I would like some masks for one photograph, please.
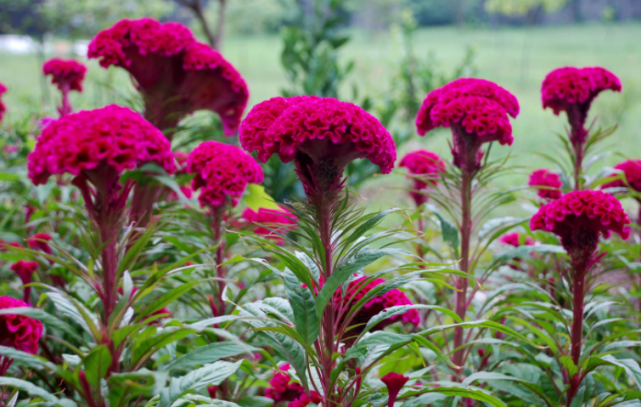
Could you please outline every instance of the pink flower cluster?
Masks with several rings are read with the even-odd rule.
[[[561,237],[563,246],[569,251],[579,244],[583,244],[577,238],[589,243],[590,237],[585,234],[590,233],[598,238],[599,233],[607,238],[614,232],[620,235],[624,240],[629,237],[630,229],[630,222],[619,201],[611,195],[601,191],[586,190],[571,192],[543,206],[531,219],[530,226],[532,230],[542,230],[551,232]]]
[[[551,108],[557,116],[562,111],[569,111],[573,105],[589,105],[598,94],[605,90],[610,90],[619,92],[623,89],[619,78],[609,71],[601,67],[588,67],[584,68],[565,67],[554,70],[547,75],[542,84],[541,91],[543,108]]]
[[[29,248],[35,250],[39,250],[47,254],[52,254],[51,248],[48,243],[52,238],[50,234],[44,233],[38,233],[27,239],[27,243]]]
[[[270,381],[265,393],[266,397],[271,398],[275,403],[283,401],[291,402],[297,399],[302,394],[304,394],[304,388],[299,383],[291,381],[290,375],[286,373],[290,366],[290,365],[286,363],[279,366],[279,371],[276,371]]]
[[[428,176],[426,179],[414,177],[414,191],[411,191],[410,194],[414,200],[417,206],[419,206],[427,201],[427,195],[418,192],[428,187],[428,183],[432,186],[436,186],[438,182],[437,176],[445,171],[445,164],[441,158],[435,153],[425,150],[416,150],[405,155],[398,166],[407,168],[409,174],[416,175],[424,175]]]
[[[134,169],[146,163],[156,163],[170,173],[175,170],[174,160],[169,143],[163,134],[138,114],[127,108],[111,105],[106,107],[90,111],[83,111],[62,117],[45,127],[37,141],[35,149],[28,157],[29,178],[37,185],[46,183],[48,178],[53,174],[69,173],[75,175],[88,171],[107,168],[119,175],[126,170]]]
[[[615,166],[614,169],[621,171],[624,175],[626,180],[630,187],[636,191],[641,191],[641,160],[635,159],[630,159],[632,160],[627,160]],[[609,188],[618,187],[625,188],[629,186],[622,180],[616,180],[609,183],[602,185],[602,188]]]
[[[38,353],[38,342],[43,333],[43,328],[41,322],[32,318],[23,315],[13,314],[0,315],[0,345],[5,346],[12,347],[18,350],[29,353],[34,355]],[[9,309],[29,306],[25,302],[6,296],[0,296],[0,309]]]
[[[297,222],[297,218],[286,208],[281,206],[278,210],[272,209],[260,208],[257,212],[247,207],[242,214],[243,219],[252,224],[257,224],[254,230],[254,233],[271,238],[277,239],[278,243],[282,245],[282,240],[278,235],[278,233],[283,233],[294,228],[294,226]],[[262,224],[266,225],[267,227],[260,225]]]
[[[51,80],[53,84],[57,85],[58,89],[64,92],[64,91],[75,90],[82,93],[82,84],[87,70],[84,65],[74,60],[64,60],[57,57],[46,62],[43,66],[43,72],[45,76],[49,75],[53,76]]]
[[[3,103],[1,99],[0,100],[0,121],[2,121],[4,113],[6,112],[6,107]],[[0,82],[0,97],[8,90],[4,84]]]
[[[455,125],[459,126],[470,134],[475,134],[482,142],[498,141],[503,145],[511,145],[513,141],[511,125],[507,116],[508,114],[515,119],[519,112],[519,105],[517,99],[509,92],[503,88],[487,80],[471,78],[461,78],[431,92],[424,101],[416,117],[416,126],[420,135],[424,135],[428,131],[438,127],[449,127]]]
[[[187,114],[200,109],[208,109],[216,112],[220,115],[226,135],[233,135],[238,127],[249,96],[248,88],[243,78],[233,66],[223,58],[219,52],[204,44],[198,43],[189,29],[182,24],[173,22],[161,23],[149,17],[138,20],[121,20],[112,27],[98,33],[89,46],[88,57],[93,58],[100,58],[100,63],[104,68],[114,65],[126,69],[134,78],[145,99],[147,111],[144,115],[159,127],[164,128],[163,124],[167,124],[168,116],[174,116],[168,121],[175,124]]]
[[[375,297],[365,304],[363,308],[355,315],[351,322],[350,326],[355,326],[350,332],[350,336],[355,335],[362,331],[367,323],[371,318],[387,308],[394,306],[407,305],[413,304],[407,297],[405,293],[398,289],[393,289],[383,294]],[[343,298],[342,287],[335,292],[333,299],[336,309],[344,311],[355,305],[361,299],[373,289],[386,281],[383,279],[375,279],[366,283],[367,277],[362,277],[350,282]],[[399,320],[418,326],[420,319],[417,309],[411,309],[402,314],[393,316],[384,320],[376,325],[372,330],[380,330],[389,325]]]
[[[263,102],[254,107],[243,122],[239,133],[242,146],[246,151],[257,151],[259,160],[264,163],[274,154],[278,154],[282,162],[290,162],[302,154],[310,158],[314,165],[328,159],[333,159],[340,171],[350,162],[358,158],[366,158],[380,167],[382,173],[388,174],[393,167],[396,156],[395,145],[391,136],[378,120],[356,105],[331,98],[321,98],[313,96],[299,96],[287,98],[276,97]]]
[[[563,193],[561,191],[562,183],[559,175],[547,169],[539,169],[532,172],[529,177],[528,186],[537,187],[537,195],[542,198],[552,200],[559,199]]]
[[[516,247],[523,245],[530,246],[534,245],[534,240],[530,236],[526,236],[523,240],[519,232],[507,234],[501,237],[500,242],[504,244],[509,245]]]
[[[258,163],[252,157],[235,146],[213,141],[208,141],[201,144],[190,153],[187,163],[187,171],[195,175],[191,185],[193,190],[201,189],[199,199],[201,206],[219,207],[227,202],[227,197],[231,198],[231,203],[234,207],[248,184],[262,183],[264,177],[262,169]]]
[[[305,407],[310,404],[320,404],[322,400],[321,396],[317,392],[312,390],[309,396],[307,393],[303,393],[295,400],[289,403],[287,407]]]

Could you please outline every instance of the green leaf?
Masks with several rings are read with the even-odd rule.
[[[72,336],[77,336],[77,331],[70,325],[56,317],[38,308],[26,307],[19,307],[15,308],[0,310],[0,315],[13,314],[24,315],[38,320],[50,328],[59,329]]]
[[[154,327],[148,332],[149,336],[140,335],[134,344],[131,359],[132,366],[145,361],[149,357],[160,349],[195,332],[188,328],[165,327],[156,334]]]
[[[29,353],[18,350],[12,347],[0,346],[0,356],[4,356],[10,359],[12,359],[14,364],[30,368],[39,368],[46,367],[50,369],[55,370],[56,366],[49,362],[45,359],[36,355],[33,355]]]
[[[294,323],[297,331],[301,337],[305,340],[307,345],[312,345],[318,336],[320,327],[320,319],[317,314],[316,306],[314,297],[309,288],[302,288],[301,283],[293,273],[287,268],[283,274],[283,278],[288,298],[290,302],[294,315]]]
[[[118,373],[112,373],[107,380],[109,391],[108,396],[111,406],[117,406],[126,405],[128,401],[139,396],[150,397],[159,393],[164,386],[168,376],[167,372],[157,371],[153,372],[143,368],[136,372]]]
[[[255,184],[251,184],[247,186],[247,192],[244,196],[244,203],[251,209],[256,212],[261,208],[278,210],[280,207],[270,195],[265,192],[265,187],[261,185]]]
[[[198,390],[204,387],[212,385],[219,385],[222,381],[226,379],[237,371],[243,361],[241,360],[235,363],[220,361],[195,370],[182,377],[171,379],[169,385],[160,392],[159,407],[169,407],[175,401],[189,390]]]
[[[182,296],[184,294],[192,289],[196,285],[200,283],[200,281],[193,281],[178,286],[164,294],[147,306],[140,312],[136,318],[136,321],[141,321],[146,317],[155,313]]]
[[[0,387],[6,386],[18,389],[27,393],[31,396],[40,398],[53,405],[59,405],[65,407],[75,407],[76,403],[69,399],[65,399],[61,400],[43,389],[27,381],[3,376],[4,377],[0,377]]]
[[[232,342],[217,342],[199,347],[192,351],[176,359],[162,368],[169,371],[176,369],[191,369],[197,365],[203,365],[215,362],[223,358],[234,356],[249,352],[258,351],[259,349],[249,345],[241,346]]]
[[[445,395],[449,397],[462,397],[469,398],[483,402],[495,407],[507,407],[503,402],[482,389],[474,387],[457,387],[457,383],[447,382],[435,382],[440,386],[432,390],[427,391],[426,393],[437,393]]]
[[[425,208],[429,210],[438,218],[440,224],[442,236],[445,241],[457,252],[460,244],[459,232],[457,227],[443,216],[435,206],[428,204]]]
[[[636,383],[638,388],[641,389],[641,369],[638,363],[633,359],[617,359],[611,355],[607,355],[600,358],[603,360],[611,364],[611,365],[618,366],[624,369],[629,377]]]
[[[90,352],[85,358],[83,362],[85,374],[88,382],[95,387],[100,387],[100,380],[104,378],[106,375],[112,362],[112,357],[106,345],[99,345]]]
[[[481,240],[485,238],[488,234],[497,228],[510,224],[514,225],[513,226],[524,221],[524,219],[520,218],[513,217],[507,216],[509,217],[504,217],[500,218],[492,219],[486,222],[481,228],[478,233],[478,239]]]
[[[543,244],[542,245],[530,246],[525,245],[508,251],[496,257],[493,262],[493,267],[506,263],[506,262],[515,258],[523,258],[527,256],[532,252],[543,253],[565,253],[565,250],[560,246]]]
[[[438,306],[430,305],[415,304],[413,305],[405,305],[388,307],[376,315],[371,318],[368,322],[364,330],[366,332],[380,322],[388,318],[390,318],[396,315],[400,315],[411,309],[431,309],[442,312],[448,315],[458,322],[462,322],[460,318],[456,313],[449,309]]]

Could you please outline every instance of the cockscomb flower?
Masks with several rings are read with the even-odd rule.
[[[37,269],[39,265],[37,261],[30,261],[20,260],[10,266],[10,270],[12,270],[20,279],[24,286],[32,282],[32,275]],[[24,287],[23,294],[23,298],[25,302],[29,303],[30,301],[31,287]]]
[[[587,132],[584,127],[591,104],[598,94],[606,89],[619,92],[623,89],[620,80],[611,72],[601,67],[588,67],[584,68],[565,67],[554,70],[547,75],[542,84],[541,91],[543,108],[551,108],[556,115],[565,110],[572,130],[571,135],[571,141],[581,143],[587,139]]]
[[[52,238],[49,234],[45,233],[38,233],[27,239],[27,243],[29,248],[35,250],[39,250],[47,254],[51,255],[52,253],[51,249],[48,243]]]
[[[381,378],[381,381],[387,386],[388,390],[388,407],[393,407],[399,393],[407,382],[409,381],[409,377],[404,376],[395,372],[391,372]]]
[[[630,159],[616,165],[614,169],[618,170],[623,173],[624,176],[627,183],[619,179],[602,185],[601,188],[625,188],[629,187],[638,192],[641,192],[641,160],[635,159]]]
[[[297,399],[289,403],[287,407],[305,407],[310,404],[320,404],[323,398],[317,392],[312,390],[309,395],[306,393],[301,394]]]
[[[248,184],[262,183],[264,176],[261,167],[253,158],[238,147],[214,141],[208,141],[201,144],[190,153],[187,163],[187,171],[195,176],[192,181],[192,190],[200,190],[199,200],[202,207],[222,207],[228,202],[235,207]]]
[[[297,218],[287,208],[280,206],[278,209],[259,208],[257,212],[248,207],[243,211],[242,218],[251,224],[255,224],[254,233],[267,237],[277,239],[277,244],[282,244],[283,240],[278,235],[294,228],[297,222]]]
[[[519,247],[523,245],[530,246],[534,245],[534,240],[529,236],[522,237],[518,232],[507,234],[501,237],[499,241],[504,244],[513,246],[514,247]]]
[[[219,52],[204,44],[198,43],[191,32],[186,26],[175,22],[161,23],[148,17],[138,20],[121,20],[112,27],[98,33],[89,45],[88,58],[99,58],[101,66],[106,68],[112,65],[123,68],[130,73],[145,102],[145,117],[161,130],[174,128],[183,117],[197,110],[210,110],[219,114],[222,121],[225,134],[232,135],[236,132],[248,100],[249,94],[245,81],[235,68],[221,56]]]
[[[69,92],[74,90],[82,93],[82,83],[84,79],[86,71],[86,67],[82,64],[74,60],[66,60],[55,58],[46,62],[43,66],[43,72],[45,76],[51,76],[51,82],[56,85],[62,94],[62,99],[61,106],[57,107],[60,116],[64,116],[72,112],[72,107],[68,98]]]
[[[563,184],[562,183],[559,175],[547,169],[539,169],[532,172],[529,177],[528,185],[537,188],[537,195],[542,198],[550,200],[560,199],[562,193],[561,188]]]
[[[412,198],[415,202],[417,207],[427,202],[428,198],[426,194],[421,192],[430,186],[435,187],[438,182],[437,178],[441,173],[445,172],[445,164],[441,158],[435,153],[425,150],[418,150],[406,154],[398,166],[407,168],[409,174],[418,176],[422,175],[426,178],[411,177],[414,181],[414,186],[410,194]]]
[[[578,250],[589,250],[590,255],[596,250],[600,234],[606,238],[610,236],[612,232],[617,233],[622,239],[627,240],[630,232],[630,222],[619,201],[610,194],[600,191],[587,190],[570,192],[559,199],[543,206],[532,218],[530,222],[531,229],[552,232],[561,238],[561,243],[571,257]],[[581,256],[584,253],[576,253]]]
[[[38,343],[43,333],[43,328],[41,322],[32,318],[23,315],[15,314],[2,314],[0,317],[0,346],[12,347],[18,350],[29,353],[34,355],[38,353]],[[27,307],[28,305],[23,301],[6,296],[0,296],[0,310],[15,308]],[[13,360],[5,356],[0,356],[0,376],[4,376],[8,370]]]
[[[286,373],[290,366],[290,365],[286,363],[279,366],[279,371],[276,371],[269,382],[269,386],[265,392],[266,397],[271,398],[276,403],[285,401],[290,402],[295,400],[304,394],[304,388],[299,383],[291,381],[290,375]]]
[[[454,156],[454,165],[469,171],[479,170],[482,156],[480,146],[484,143],[497,141],[502,145],[509,145],[513,143],[512,129],[508,116],[516,118],[519,112],[519,105],[517,99],[509,92],[503,88],[487,80],[471,78],[461,78],[431,92],[423,102],[416,118],[416,125],[418,133],[422,135],[429,131],[438,127],[451,127],[453,135],[453,141],[452,152]]]
[[[0,82],[0,121],[2,121],[4,113],[6,112],[6,107],[2,101],[1,98],[3,94],[7,92],[7,90],[8,90],[4,84]]]
[[[348,332],[347,336],[351,338],[345,341],[348,346],[354,341],[355,337],[361,333],[371,318],[389,307],[405,305],[414,305],[400,289],[393,289],[381,295],[373,298],[369,301],[357,312],[351,318],[348,325],[352,327]],[[368,282],[368,278],[364,276],[350,282],[344,294],[342,288],[338,289],[333,296],[334,308],[338,312],[337,319],[344,323],[350,308],[377,286],[385,282],[385,280],[378,278]],[[396,322],[401,321],[417,326],[420,322],[419,312],[415,309],[409,309],[405,313],[385,319],[374,326],[371,331],[381,330],[386,327]]]
[[[381,173],[388,174],[393,167],[396,157],[395,144],[389,133],[378,120],[356,105],[331,98],[321,98],[313,96],[300,96],[287,98],[278,97],[267,100],[255,106],[242,123],[239,134],[242,147],[248,151],[257,151],[259,161],[264,163],[274,154],[278,154],[283,162],[295,161],[298,174],[308,195],[321,195],[328,191],[341,189],[343,172],[348,163],[356,159],[366,158],[380,167]]]

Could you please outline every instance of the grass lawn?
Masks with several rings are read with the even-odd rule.
[[[415,46],[417,54],[422,58],[432,51],[445,68],[455,66],[461,59],[467,46],[475,46],[479,76],[496,82],[513,92],[521,102],[521,115],[513,122],[515,142],[512,148],[498,146],[492,150],[497,156],[509,152],[516,158],[512,161],[528,170],[547,165],[534,151],[554,153],[557,148],[553,133],[564,131],[565,117],[555,117],[550,110],[543,111],[540,102],[540,84],[546,73],[557,67],[568,65],[579,66],[600,65],[611,70],[621,78],[625,89],[622,94],[604,93],[596,102],[592,112],[599,117],[599,124],[605,126],[620,123],[610,151],[641,158],[641,143],[636,141],[641,135],[641,26],[641,24],[615,26],[593,25],[561,27],[477,29],[452,27],[423,29],[417,34]],[[279,64],[280,40],[278,36],[228,38],[222,52],[245,77],[249,85],[252,105],[278,94],[287,83]],[[390,33],[371,33],[357,32],[343,54],[343,59],[355,59],[355,71],[347,85],[358,84],[361,94],[381,95],[389,90],[390,77],[399,54],[398,45]],[[11,89],[4,99],[10,110],[10,120],[15,120],[30,110],[41,108],[40,68],[35,56],[0,54],[0,80]],[[72,97],[75,108],[91,108],[118,101],[117,91],[127,95],[132,88],[125,72],[118,69],[104,70],[94,61],[90,61],[85,93]],[[417,137],[399,153],[421,146],[446,155],[448,150],[448,131],[436,131],[424,138]],[[512,184],[525,181],[525,171],[510,175],[504,182]],[[107,92],[101,83],[113,83],[117,92]],[[603,162],[610,164],[620,161],[619,157],[610,157]],[[53,98],[58,95],[50,88]],[[52,106],[44,107],[53,113]]]

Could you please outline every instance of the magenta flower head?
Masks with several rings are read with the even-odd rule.
[[[630,232],[630,222],[619,201],[611,195],[601,191],[586,190],[571,192],[543,206],[532,218],[530,222],[531,229],[552,232],[561,238],[561,243],[571,257],[591,255],[596,251],[600,235],[606,238],[610,236],[612,232],[617,233],[622,239],[627,240]]]
[[[611,72],[601,67],[589,67],[585,68],[563,67],[554,70],[547,75],[542,84],[541,91],[543,108],[551,108],[556,115],[565,110],[572,130],[570,137],[573,142],[583,143],[586,139],[588,134],[584,127],[591,104],[598,94],[606,89],[619,92],[623,89],[620,80]]]
[[[201,206],[213,208],[222,207],[230,202],[233,207],[237,205],[239,197],[243,194],[248,184],[262,183],[264,177],[262,169],[258,163],[251,156],[235,146],[213,141],[208,141],[202,143],[190,153],[187,163],[187,171],[195,176],[192,181],[192,190],[201,189],[199,199]]]
[[[1,99],[0,100],[0,121],[2,121],[4,113],[6,112],[6,107],[3,103]],[[0,82],[0,99],[2,95],[7,92],[8,89],[7,88],[4,84]]]
[[[455,166],[471,172],[479,169],[481,165],[482,152],[479,147],[484,143],[497,141],[502,145],[513,145],[512,129],[508,116],[516,118],[519,112],[519,105],[517,99],[510,92],[490,81],[472,78],[460,78],[450,83],[429,93],[423,102],[416,118],[416,127],[420,136],[431,130],[440,127],[451,127],[453,136],[453,145],[452,150]]]
[[[629,187],[638,192],[641,192],[641,160],[635,159],[630,159],[616,165],[614,169],[618,170],[624,174],[626,182],[619,179],[605,184],[601,186],[602,189],[607,188],[625,188]]]
[[[220,114],[225,135],[233,135],[237,130],[249,96],[248,88],[243,78],[233,66],[223,58],[219,52],[204,44],[198,43],[189,29],[182,24],[171,22],[161,24],[152,18],[145,18],[138,20],[121,20],[112,27],[98,33],[89,45],[88,58],[99,58],[101,66],[106,68],[112,65],[125,69],[130,73],[145,102],[145,117],[161,130],[172,128],[185,116],[197,110],[210,110]]]
[[[28,157],[28,165],[29,177],[35,185],[45,184],[51,175],[68,173],[75,176],[74,184],[80,188],[90,214],[100,217],[96,211],[108,212],[124,208],[128,194],[128,188],[121,194],[122,187],[118,179],[125,170],[131,170],[148,163],[155,163],[171,174],[175,169],[174,159],[169,143],[162,133],[138,114],[127,108],[111,105],[106,107],[90,111],[83,111],[62,117],[45,127],[37,141],[35,149]],[[93,205],[94,197],[102,202],[99,206]],[[89,187],[88,183],[92,184],[93,188]]]
[[[51,75],[51,82],[57,86],[59,90],[66,92],[73,90],[80,92],[82,92],[82,84],[87,70],[84,65],[74,60],[65,60],[57,58],[53,58],[45,63],[43,66],[43,72],[45,76]]]
[[[438,182],[438,176],[445,171],[445,164],[441,158],[436,154],[426,150],[416,150],[405,155],[398,166],[407,168],[409,174],[417,176],[426,176],[423,178],[413,177],[414,183],[414,187],[410,194],[412,198],[415,202],[417,207],[427,202],[428,198],[427,194],[420,192],[427,189],[428,186],[435,187]]]
[[[388,407],[393,407],[399,393],[410,378],[394,372],[391,372],[380,379],[387,386],[388,392]]]
[[[295,162],[298,174],[309,197],[322,195],[328,191],[342,189],[343,170],[352,160],[366,158],[380,167],[382,173],[387,174],[393,168],[396,157],[395,145],[391,136],[378,120],[356,105],[331,98],[321,98],[313,96],[299,96],[287,98],[278,97],[262,102],[254,107],[243,122],[240,129],[240,140],[245,151],[258,151],[258,160],[264,163],[274,154],[278,154],[283,162]]]
[[[278,236],[278,233],[283,233],[294,228],[297,222],[297,218],[286,208],[281,206],[277,209],[259,208],[257,212],[247,207],[242,214],[242,218],[251,224],[255,224],[254,233],[270,238],[276,239],[278,244],[283,244],[283,239]]]
[[[542,198],[549,200],[559,199],[562,194],[561,188],[563,184],[562,183],[559,175],[547,169],[539,169],[532,172],[529,177],[528,185],[537,188],[537,195]]]
[[[37,270],[39,264],[35,261],[30,261],[20,260],[10,266],[10,270],[12,270],[21,280],[24,285],[28,284],[32,282],[32,277],[33,273]],[[31,287],[24,287],[23,292],[23,298],[25,302],[30,303]]]
[[[518,232],[507,234],[500,238],[500,243],[513,246],[515,247],[519,247],[523,245],[530,246],[534,245],[534,240],[530,236],[526,236],[523,239]]]
[[[290,366],[290,365],[286,363],[279,366],[279,371],[274,372],[274,373],[265,392],[265,396],[274,400],[274,403],[283,402],[291,402],[299,398],[304,392],[304,388],[299,383],[291,381],[290,375],[286,373]]]
[[[29,248],[35,250],[39,250],[47,254],[52,254],[51,248],[48,243],[52,238],[49,234],[45,233],[38,233],[27,239],[27,243]]]
[[[23,315],[13,314],[4,314],[0,316],[0,346],[12,347],[18,350],[29,353],[34,355],[38,353],[38,343],[43,333],[43,328],[41,322],[32,318]],[[15,308],[27,307],[28,305],[23,301],[6,296],[0,296],[0,310]],[[8,370],[13,360],[5,356],[0,356],[0,376],[4,376]]]

